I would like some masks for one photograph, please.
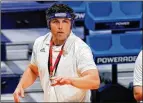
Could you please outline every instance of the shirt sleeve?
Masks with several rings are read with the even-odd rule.
[[[143,70],[142,65],[142,51],[141,51],[138,56],[135,63],[134,74],[133,80],[134,79],[133,81],[133,85],[136,86],[142,86],[142,68]]]
[[[84,71],[92,69],[97,69],[96,65],[95,65],[92,53],[90,48],[86,45],[84,46],[83,47],[78,49],[77,58],[77,64],[78,70],[80,71],[81,75]]]

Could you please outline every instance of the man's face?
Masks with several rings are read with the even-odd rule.
[[[69,35],[71,31],[71,19],[67,18],[55,18],[50,21],[50,26],[52,34],[56,40],[66,40]]]

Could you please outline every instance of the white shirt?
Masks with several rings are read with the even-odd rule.
[[[33,64],[37,66],[38,67],[39,75],[41,81],[41,85],[43,89],[44,93],[44,101],[47,102],[90,102],[90,94],[91,96],[90,90],[86,90],[80,89],[70,85],[54,86],[50,86],[49,74],[48,69],[48,62],[49,50],[50,42],[52,35],[53,34],[49,33],[44,36],[42,36],[37,39],[36,40],[33,47],[33,51],[31,60],[31,64]],[[88,45],[82,41],[79,37],[75,36],[71,31],[70,35],[67,40],[64,47],[64,54],[62,55],[57,68],[56,75],[57,76],[75,77],[79,77],[84,71],[91,69],[95,69],[97,68],[94,62],[92,53]],[[54,57],[57,57],[58,53],[53,51],[53,56],[55,60],[56,58]],[[61,49],[61,47],[58,48]]]
[[[142,69],[143,71],[142,64],[143,66],[142,61],[142,54],[143,52],[142,49],[138,56],[135,63],[134,73],[134,77],[133,84],[135,86],[142,86]]]

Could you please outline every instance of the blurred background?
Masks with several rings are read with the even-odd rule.
[[[21,76],[29,63],[32,51],[32,47],[35,40],[37,37],[44,35],[49,31],[47,27],[45,15],[45,10],[55,3],[63,3],[68,5],[73,8],[76,14],[76,18],[73,30],[73,32],[87,43],[91,47],[94,57],[95,62],[98,67],[100,73],[101,85],[98,90],[92,90],[91,101],[99,103],[111,102],[115,102],[120,101],[120,103],[135,102],[133,95],[132,88],[133,76],[134,64],[137,56],[142,48],[143,21],[143,12],[142,14],[143,6],[143,1],[79,1],[18,1],[3,0],[1,3],[1,102],[13,102],[12,94],[14,91],[18,83]],[[21,98],[22,102],[43,102],[43,91],[40,84],[39,77],[34,84],[25,90],[25,98]]]

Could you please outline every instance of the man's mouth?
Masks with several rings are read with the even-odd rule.
[[[63,32],[57,32],[60,33],[65,33]]]

